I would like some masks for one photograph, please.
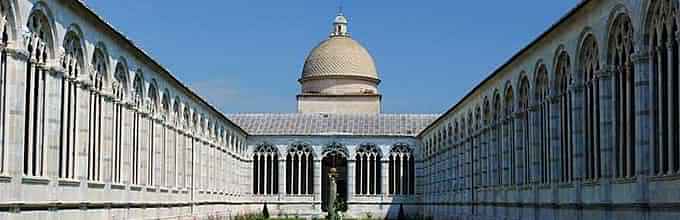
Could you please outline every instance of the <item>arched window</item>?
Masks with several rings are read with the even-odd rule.
[[[192,111],[187,103],[183,103],[184,109],[182,113],[183,114],[184,128],[185,132],[183,132],[183,137],[185,140],[182,152],[183,152],[184,163],[183,168],[185,177],[183,182],[184,186],[190,186],[192,182],[192,166],[193,160],[192,156],[193,148],[192,139],[189,132],[191,131],[192,118],[191,117]]]
[[[314,193],[313,187],[314,183],[313,174],[314,176],[314,154],[310,145],[306,144],[294,144],[289,148],[286,158],[286,186],[287,194],[294,195],[305,195]]]
[[[132,173],[132,183],[137,185],[141,183],[140,180],[140,176],[141,162],[140,158],[142,142],[145,137],[141,137],[140,132],[131,132],[133,137],[132,138]],[[135,106],[140,109],[143,105],[144,89],[144,80],[141,71],[137,71],[133,83],[134,94],[133,94]],[[142,126],[141,121],[142,117],[139,111],[133,111],[132,130],[135,131],[141,131]]]
[[[11,8],[7,1],[0,1],[0,125],[4,125],[6,120],[5,117],[6,113],[7,87],[8,56],[8,52],[7,47],[10,39],[10,32],[12,17]],[[0,137],[0,173],[5,173],[5,151],[5,141],[4,137]],[[4,126],[0,126],[0,134],[5,134],[4,130]],[[61,168],[60,173],[61,175]]]
[[[503,130],[504,135],[503,154],[502,163],[504,163],[503,168],[504,176],[503,185],[515,185],[516,175],[515,169],[516,167],[516,152],[514,140],[515,140],[514,129],[514,122],[513,118],[514,110],[514,94],[512,86],[508,86],[506,89],[503,108],[504,107],[503,113],[504,117]]]
[[[464,180],[466,190],[472,190],[474,186],[473,187],[474,181],[473,183],[474,172],[473,165],[474,159],[472,150],[474,145],[474,138],[473,138],[475,126],[474,123],[474,119],[473,110],[469,110],[467,114],[467,120],[466,141],[464,149],[465,149],[465,154],[464,158],[465,163],[464,167],[465,181]]]
[[[188,131],[188,130],[191,126],[189,125],[191,124],[190,111],[189,107],[186,104],[183,111],[183,123],[184,129]]]
[[[357,149],[355,155],[355,194],[364,195],[375,195],[381,193],[381,153],[377,146],[370,144],[363,144]]]
[[[502,114],[502,102],[500,94],[496,91],[494,92],[492,116],[493,120],[492,131],[492,140],[491,159],[493,186],[502,185],[502,180],[501,157],[502,135],[502,128],[501,130],[502,122],[501,116]],[[465,133],[465,130],[461,131]]]
[[[571,132],[572,128],[572,113],[571,109],[572,103],[572,95],[569,89],[572,80],[571,77],[570,56],[564,51],[560,51],[556,57],[555,72],[556,79],[555,82],[555,86],[558,103],[559,114],[560,150],[560,182],[569,182],[572,180],[573,166],[573,156],[574,152]]]
[[[519,132],[518,136],[520,139],[521,146],[523,146],[523,171],[522,169],[523,175],[522,184],[526,184],[530,183],[531,177],[531,155],[533,155],[531,145],[532,144],[529,137],[530,130],[529,117],[529,81],[524,75],[520,78],[519,85],[519,93],[518,108],[519,118],[518,122]]]
[[[93,181],[102,181],[102,144],[102,134],[103,106],[104,99],[101,93],[91,92],[89,100],[89,133],[88,166],[88,180]],[[107,58],[103,50],[99,47],[95,49],[92,60],[90,72],[85,74],[90,74],[91,79],[94,79],[93,84],[94,88],[99,91],[103,91],[107,76]]]
[[[550,157],[551,153],[550,138],[550,107],[548,97],[549,97],[547,68],[542,64],[537,67],[535,78],[535,102],[537,106],[535,130],[536,130],[536,139],[538,154],[540,183],[545,184],[550,182],[550,176],[551,172],[550,167]]]
[[[260,195],[265,195],[278,194],[278,150],[274,146],[267,144],[261,144],[255,148],[253,156],[253,194]]]
[[[488,97],[484,97],[483,106],[483,117],[482,115],[483,121],[483,127],[482,140],[483,140],[481,152],[482,162],[481,167],[483,175],[481,184],[485,187],[491,185],[491,169],[490,171],[491,166],[489,165],[491,161],[491,144],[490,140],[491,136],[491,131],[489,128],[491,127],[491,123],[493,119],[491,113],[491,106]]]
[[[600,163],[600,115],[599,108],[600,104],[599,93],[599,84],[597,74],[600,68],[598,44],[594,36],[589,34],[584,40],[582,45],[580,57],[580,69],[585,89],[583,107],[584,111],[585,129],[584,135],[585,139],[585,150],[584,154],[585,164],[584,180],[588,181],[596,180],[601,176]]]
[[[173,169],[169,166],[174,163],[173,159],[174,155],[174,145],[172,145],[167,141],[170,139],[170,135],[168,132],[169,129],[165,126],[161,126],[160,133],[160,150],[159,148],[161,158],[159,158],[160,173],[160,184],[163,186],[169,186],[169,177],[171,177]],[[162,120],[166,123],[170,120],[171,109],[170,105],[171,103],[169,90],[164,88],[161,100],[161,106],[162,112],[161,116]]]
[[[415,158],[412,149],[406,144],[396,144],[390,152],[389,161],[389,188],[390,194],[397,195],[410,195],[415,193]]]
[[[446,130],[447,131],[446,138],[447,142],[446,140],[447,147],[451,147],[450,146],[453,142],[453,134],[452,124],[449,122],[447,126],[448,126]]]
[[[113,106],[113,141],[111,173],[112,177],[112,182],[117,183],[122,183],[122,173],[123,155],[125,155],[123,147],[123,139],[126,135],[126,131],[122,128],[125,120],[123,111],[125,107],[119,102],[115,102]],[[124,61],[120,60],[115,69],[113,86],[115,98],[121,101],[125,98],[128,87],[128,72]]]
[[[678,25],[677,2],[664,0],[662,1],[652,1],[649,13],[648,34],[648,46],[650,54],[650,75],[652,79],[652,104],[654,112],[654,132],[652,136],[656,136],[652,153],[654,162],[653,172],[657,175],[671,175],[680,171],[680,128],[678,122],[680,118],[680,97],[678,84],[680,80],[680,65],[678,61],[680,57],[677,38]],[[632,42],[633,32],[630,18],[624,14],[620,14],[613,24],[610,42],[609,65],[615,65],[617,99],[623,99],[616,104],[616,111],[626,113],[628,108],[632,107],[633,81],[632,76],[634,72],[633,67],[629,57],[633,52]],[[628,143],[633,143],[632,137],[626,138],[621,137],[616,140],[617,144],[626,147],[622,149],[617,148],[617,168],[616,177],[628,176],[633,174],[634,163],[624,167],[621,163],[623,158],[633,158],[633,152],[627,152]],[[627,116],[632,119],[632,115],[622,114],[617,114],[617,121]],[[617,134],[627,130],[623,123],[617,130]]]
[[[23,174],[29,176],[44,176],[44,160],[45,159],[43,142],[45,119],[45,78],[49,74],[44,74],[47,70],[43,67],[48,66],[49,52],[53,45],[51,41],[52,38],[49,20],[43,11],[37,10],[32,12],[28,19],[27,28],[29,32],[26,41],[26,49],[29,57],[26,68],[25,94],[24,145],[24,159]]]
[[[460,139],[458,148],[457,153],[458,151],[458,159],[457,157],[458,164],[457,168],[458,176],[458,190],[461,191],[465,189],[466,185],[466,169],[465,165],[468,161],[465,161],[466,157],[465,152],[467,125],[467,121],[464,114],[460,120]]]
[[[155,168],[157,168],[157,160],[158,158],[154,155],[157,149],[155,141],[156,143],[155,132],[156,134],[155,124],[154,120],[147,120],[148,131],[148,135],[147,140],[150,140],[148,145],[149,149],[147,153],[147,180],[147,185],[152,186],[156,185],[155,177],[156,175]],[[157,85],[156,81],[152,79],[149,89],[148,94],[149,104],[148,102],[150,114],[154,114],[158,110],[159,94]]]
[[[608,59],[609,65],[613,67],[613,72],[612,76],[614,89],[614,109],[613,110],[615,131],[614,136],[614,155],[615,167],[614,176],[617,178],[626,178],[633,177],[635,173],[635,150],[634,146],[635,128],[635,110],[634,73],[633,64],[630,58],[633,53],[633,29],[630,19],[624,15],[619,15],[614,22],[610,33],[609,50]],[[669,63],[662,61],[662,72],[667,73],[661,82],[669,83],[667,87],[660,91],[664,99],[659,106],[670,107],[665,109],[663,113],[669,117],[662,121],[668,126],[666,130],[672,132],[677,124],[678,107],[677,109],[678,97],[674,94],[677,94],[677,83],[673,85],[673,81],[677,79],[678,72],[673,69],[678,67],[677,62],[678,56],[668,57],[669,53],[663,50],[664,55],[658,58],[668,59]],[[666,137],[669,138],[668,146],[673,146],[677,147],[678,142],[676,142],[678,134],[669,133]],[[663,45],[673,48],[672,44],[675,40],[674,34],[677,30],[674,29],[668,33],[670,38]],[[673,155],[678,153],[668,152],[667,156]],[[666,40],[662,32],[661,39]],[[678,53],[675,47],[674,54]],[[659,2],[668,2],[666,1],[656,1]]]
[[[200,126],[198,112],[197,114],[195,110],[193,113],[193,115],[192,124],[191,124],[194,135],[198,136],[200,131]]]
[[[173,153],[175,155],[174,160],[175,167],[176,171],[176,175],[174,179],[176,183],[176,186],[180,188],[184,186],[184,179],[185,161],[184,156],[185,158],[184,147],[185,149],[184,135],[178,130],[174,130],[175,142]],[[181,114],[182,103],[179,97],[177,95],[173,101],[173,114],[175,129],[180,129],[181,125],[180,123],[183,117],[182,112]]]
[[[81,72],[83,64],[83,51],[81,45],[81,39],[79,35],[76,31],[71,30],[65,36],[63,48],[65,49],[62,59],[62,67],[65,71],[65,80],[62,81],[61,116],[60,157],[60,170],[59,177],[67,179],[77,179],[76,169],[77,147],[76,133],[78,132],[76,124],[77,124],[78,108],[76,92],[77,86],[74,82]]]
[[[171,99],[170,101],[169,91],[166,89],[165,89],[162,96],[161,103],[162,112],[162,116],[164,120],[168,120],[170,117],[170,105]]]
[[[481,166],[481,156],[480,152],[481,148],[481,139],[479,135],[482,127],[482,115],[481,108],[478,104],[475,108],[474,117],[474,131],[472,140],[473,142],[472,144],[473,148],[471,150],[473,162],[473,166],[472,170],[473,174],[473,183],[475,188],[482,186],[478,183],[481,183],[481,169],[477,169]]]

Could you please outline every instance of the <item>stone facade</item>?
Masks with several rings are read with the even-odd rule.
[[[421,134],[424,163],[422,201],[428,204],[423,213],[445,219],[680,219],[678,177],[678,97],[678,67],[680,63],[678,53],[678,2],[665,0],[613,1],[581,1],[577,7],[497,70]]]
[[[347,19],[341,14],[336,17],[330,37],[309,54],[302,75],[299,113],[223,115],[79,1],[0,0],[0,219],[206,219],[260,211],[266,203],[272,215],[322,216],[326,201],[325,176],[330,168],[339,169],[338,190],[348,206],[348,216],[395,217],[402,205],[408,215],[419,214],[444,219],[680,219],[680,46],[678,0],[584,0],[523,50],[509,60],[443,115],[380,114],[379,76],[369,52],[349,36]],[[369,99],[366,105],[356,105],[356,97]]]
[[[2,29],[0,99],[0,219],[150,219],[232,214],[238,211],[234,205],[244,203],[248,190],[246,133],[172,76],[169,72],[95,14],[79,1],[56,1],[1,0],[0,4]]]
[[[402,155],[394,149],[400,146],[416,147],[417,142],[416,137],[392,137],[370,136],[336,135],[314,136],[257,136],[248,139],[248,145],[253,149],[264,144],[274,146],[279,159],[278,176],[273,176],[278,179],[278,192],[255,193],[251,198],[256,202],[268,204],[269,209],[271,214],[307,217],[325,215],[322,208],[322,193],[326,185],[322,183],[322,176],[328,172],[324,169],[321,161],[331,153],[338,151],[346,160],[346,178],[338,184],[338,188],[346,188],[348,209],[347,216],[362,217],[369,215],[376,217],[385,216],[396,217],[399,208],[398,204],[404,204],[407,214],[415,214],[421,212],[418,198],[415,194],[415,184],[413,192],[405,191],[394,191],[394,187],[388,184],[395,184],[393,179],[395,175],[404,180],[408,179],[408,175],[400,172],[394,174],[392,155]],[[309,146],[313,166],[308,170],[303,167],[303,171],[312,172],[313,189],[306,191],[291,191],[287,188],[293,185],[287,177],[300,178],[299,176],[287,169],[289,155],[296,154],[295,147],[300,145]],[[377,150],[374,157],[369,156],[367,160],[362,160],[363,152],[359,149],[369,146]],[[413,158],[420,158],[416,150],[412,154],[407,155]],[[414,168],[414,172],[419,172],[419,162]],[[255,186],[264,182],[255,180],[253,182]],[[297,160],[293,160],[292,166],[297,165]],[[356,187],[363,183],[366,188]],[[374,162],[376,160],[378,164],[365,166]],[[368,168],[356,170],[363,165]],[[372,172],[371,168],[380,169]],[[257,150],[254,154],[258,154]],[[375,186],[376,182],[379,186]]]

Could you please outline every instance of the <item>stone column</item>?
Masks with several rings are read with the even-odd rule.
[[[529,181],[532,185],[532,195],[529,201],[533,203],[537,203],[539,198],[539,194],[538,187],[540,180],[540,173],[541,164],[540,166],[539,141],[540,137],[539,136],[538,129],[541,129],[540,122],[538,119],[538,103],[535,103],[534,99],[531,98],[529,108],[527,113],[528,115],[530,129],[528,130],[529,134],[529,140],[530,142],[528,146],[530,151],[530,158],[529,160],[531,169],[530,173],[531,177]]]
[[[280,195],[288,195],[288,193],[286,190],[287,183],[287,179],[286,177],[292,175],[288,173],[286,173],[286,165],[287,153],[283,153],[281,158],[279,159],[278,164],[279,164],[278,169],[278,174],[279,181],[278,190]]]
[[[584,123],[586,118],[586,111],[583,106],[586,100],[584,94],[585,87],[583,83],[583,78],[574,84],[569,88],[573,98],[571,106],[572,116],[572,127],[571,134],[573,143],[574,151],[572,155],[574,158],[570,158],[573,162],[573,176],[572,180],[574,183],[575,189],[574,201],[577,203],[581,203],[582,199],[582,181],[585,175],[586,163],[585,158],[585,139],[584,132],[587,125]]]
[[[297,159],[297,164],[293,164],[293,166],[297,166],[297,184],[298,182],[297,189],[298,187],[297,192],[296,194],[298,195],[302,194],[302,184],[303,186],[302,179],[303,172],[302,169],[302,165],[304,158],[302,155],[297,152],[296,151],[296,155],[294,155]],[[291,176],[294,178],[295,178],[295,176]]]
[[[347,163],[347,182],[348,180],[347,187],[347,198],[348,202],[353,200],[354,194],[359,192],[355,192],[355,183],[356,173],[355,175],[356,169],[356,165],[357,167],[355,160],[348,158]]]
[[[493,126],[494,134],[492,155],[492,165],[494,170],[493,174],[494,186],[492,192],[492,197],[493,202],[500,202],[504,201],[502,195],[504,195],[503,185],[503,168],[504,164],[503,155],[503,147],[504,141],[503,132],[503,120],[500,115],[502,114],[500,111],[495,113],[498,115],[494,122]],[[495,213],[497,213],[499,209],[498,207],[493,207]]]
[[[484,192],[479,194],[484,196],[480,201],[486,202],[490,201],[490,176],[490,150],[491,146],[490,141],[490,132],[488,124],[484,124],[481,130],[480,144],[481,148],[480,153],[480,165],[481,171],[480,175],[481,177],[479,183]]]
[[[669,168],[666,175],[674,175],[675,171],[673,167],[675,163],[674,159],[675,159],[678,153],[677,147],[679,143],[675,143],[675,138],[678,134],[674,126],[674,122],[679,119],[674,118],[674,114],[671,112],[674,110],[672,106],[675,101],[674,99],[672,88],[673,88],[674,78],[679,77],[675,75],[674,68],[680,68],[671,64],[675,63],[673,59],[674,43],[675,39],[668,39],[665,45],[666,47],[660,50],[662,53],[665,52],[667,53],[666,58],[667,59],[666,64],[667,69],[666,69],[665,73],[667,77],[665,82],[659,82],[659,88],[667,90],[667,97],[659,97],[666,99],[667,117],[668,123],[666,123],[666,128],[660,128],[667,130],[668,155],[662,155],[667,158]]]
[[[323,172],[322,169],[322,157],[317,158],[319,159],[314,158],[314,172],[315,170],[314,179],[314,201],[321,203],[322,187],[326,187],[321,185],[321,176]],[[318,206],[318,210],[321,210],[321,206]]]
[[[524,184],[526,171],[524,169],[527,167],[525,163],[525,150],[527,150],[526,143],[522,142],[524,141],[523,133],[524,131],[522,117],[523,113],[514,113],[512,120],[514,121],[513,125],[514,133],[513,131],[514,139],[514,145],[515,151],[510,153],[515,153],[515,167],[512,168],[515,169],[515,186],[520,186]],[[517,195],[519,196],[515,201],[523,201],[521,197],[525,194],[521,192],[520,187],[516,187]]]
[[[561,123],[560,119],[561,115],[560,108],[561,110],[560,101],[561,97],[557,95],[557,91],[553,88],[549,97],[550,115],[550,147],[551,151],[549,156],[550,160],[550,173],[551,189],[552,193],[551,198],[552,203],[559,203],[558,185],[561,181],[562,169],[560,157],[561,155],[561,134],[560,129]],[[555,82],[550,82],[553,84]]]
[[[634,200],[638,203],[643,203],[649,201],[649,176],[653,175],[651,172],[654,161],[650,151],[652,138],[652,127],[651,112],[653,111],[650,98],[652,95],[650,84],[651,79],[654,75],[650,73],[651,69],[649,55],[644,49],[639,49],[639,52],[631,57],[634,65],[635,75],[635,108],[635,141],[635,153],[636,187],[634,194]],[[637,45],[643,45],[639,41]]]
[[[26,113],[23,105],[25,97],[17,95],[13,96],[7,96],[5,101],[7,114],[6,115],[3,132],[3,137],[5,152],[5,160],[4,173],[12,177],[11,190],[4,199],[7,201],[20,201],[21,199],[23,167],[24,123],[24,116]],[[26,72],[26,63],[28,59],[28,52],[24,49],[18,49],[23,46],[14,42],[10,42],[7,49],[8,53],[6,83],[6,94],[25,94]]]
[[[601,147],[600,152],[602,160],[600,164],[602,172],[600,180],[601,189],[600,193],[600,202],[605,203],[611,203],[611,183],[613,175],[614,163],[613,147],[614,142],[613,109],[613,95],[612,76],[613,68],[610,67],[599,72],[597,77],[600,85],[600,104],[599,108],[600,114],[600,128],[601,126],[600,135]]]
[[[380,181],[382,194],[385,195],[389,194],[389,161],[387,157],[382,157],[378,162],[382,165],[380,166],[381,172],[381,177],[382,181],[381,182]]]

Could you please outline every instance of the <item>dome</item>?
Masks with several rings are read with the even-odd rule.
[[[305,62],[303,69],[302,77],[335,76],[358,76],[378,79],[376,68],[372,57],[367,50],[356,41],[349,37],[341,36],[335,36],[324,41],[311,51]]]
[[[373,80],[379,81],[377,71],[372,57],[366,49],[361,44],[350,37],[347,31],[347,19],[341,14],[334,19],[334,29],[329,38],[321,43],[310,52],[304,64],[301,81],[308,78],[316,78],[324,76],[330,76],[334,77],[343,76],[352,76],[366,78]]]

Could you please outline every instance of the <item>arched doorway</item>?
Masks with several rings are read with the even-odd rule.
[[[347,201],[347,154],[343,147],[337,144],[333,144],[326,149],[323,155],[322,164],[322,173],[321,178],[322,182],[321,186],[322,190],[322,210],[327,212],[327,208],[330,201],[328,201],[329,195],[329,177],[328,175],[331,168],[335,168],[337,172],[336,182],[337,188],[337,198],[342,199],[342,201]]]

